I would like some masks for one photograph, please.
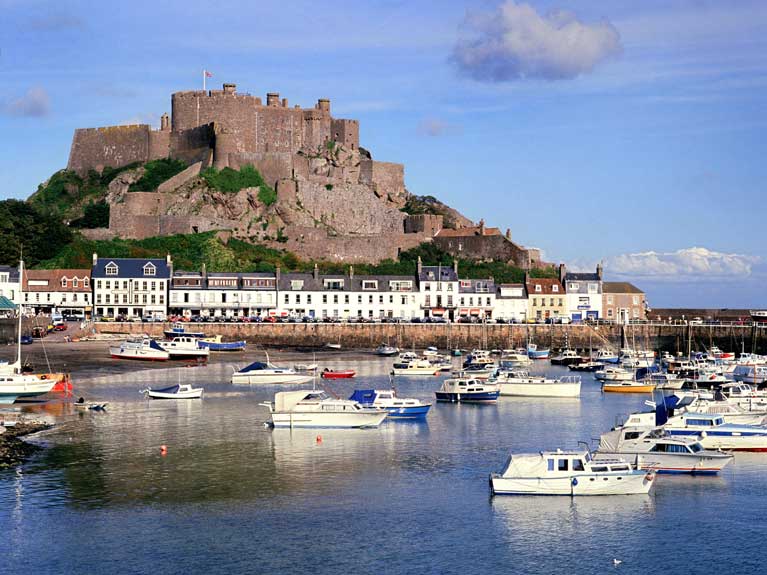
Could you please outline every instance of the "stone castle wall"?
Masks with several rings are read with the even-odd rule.
[[[100,171],[106,166],[119,167],[136,162],[146,162],[150,157],[150,135],[151,129],[149,125],[127,125],[98,128],[80,129],[75,130],[67,168],[82,175],[93,169]]]
[[[535,267],[535,260],[531,260],[531,256],[539,255],[539,253],[532,253],[508,239],[502,235],[468,235],[458,237],[452,236],[442,237],[436,236],[433,241],[443,250],[456,257],[466,257],[470,254],[471,259],[505,262],[523,268]]]

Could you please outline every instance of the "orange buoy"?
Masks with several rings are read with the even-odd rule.
[[[321,435],[317,435],[316,440],[317,443],[322,443],[322,437]]]
[[[160,446],[160,452],[162,455],[166,455],[167,453],[167,446],[164,444]]]

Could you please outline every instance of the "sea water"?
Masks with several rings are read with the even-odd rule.
[[[37,439],[47,447],[18,469],[0,473],[0,573],[308,573],[703,573],[715,568],[727,573],[763,573],[762,550],[767,530],[767,454],[737,454],[733,463],[715,477],[658,476],[654,492],[647,496],[569,497],[489,497],[488,474],[501,469],[509,453],[576,447],[578,441],[590,442],[615,424],[618,416],[644,408],[649,395],[603,394],[590,374],[585,374],[580,399],[503,398],[491,405],[435,404],[424,422],[387,421],[377,430],[272,430],[264,426],[269,411],[258,403],[271,399],[279,387],[236,387],[227,383],[232,367],[223,363],[203,368],[179,368],[104,374],[90,373],[76,393],[110,402],[107,413],[76,413],[64,405],[52,406],[58,426]],[[355,380],[320,382],[336,395],[347,398],[355,388],[387,388],[390,359],[322,365],[357,368]],[[203,401],[150,401],[137,392],[147,386],[163,387],[181,381],[205,387]],[[432,401],[443,377],[396,378],[398,394]],[[560,375],[567,371],[540,361],[534,371]]]

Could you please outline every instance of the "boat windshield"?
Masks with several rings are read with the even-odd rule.
[[[697,453],[703,450],[702,444],[698,443],[693,443],[688,446],[691,452],[696,453]]]

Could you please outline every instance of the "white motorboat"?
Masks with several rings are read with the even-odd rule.
[[[740,406],[727,400],[710,400],[692,396],[688,396],[680,399],[674,396],[667,396],[664,400],[668,408],[680,413],[689,412],[723,416],[726,423],[746,425],[764,425],[767,415],[767,404],[762,404],[760,409],[751,410]]]
[[[154,340],[148,337],[138,338],[129,339],[121,343],[120,347],[109,347],[111,357],[121,359],[128,359],[152,361],[167,361],[171,355],[165,350]]]
[[[684,379],[679,377],[675,374],[664,372],[651,373],[650,375],[641,381],[649,381],[655,384],[656,389],[676,390],[681,389],[685,381]]]
[[[232,374],[231,383],[237,385],[268,384],[286,384],[290,385],[303,384],[311,381],[312,377],[308,372],[301,373],[292,368],[279,367],[271,363],[267,354],[265,362],[258,361],[254,362]]]
[[[620,367],[606,367],[593,373],[596,380],[603,381],[630,381],[634,379],[634,374],[633,370],[624,369]]]
[[[405,352],[400,352],[397,359],[401,362],[405,362],[417,360],[420,358],[415,352],[411,351],[407,351]]]
[[[432,365],[430,361],[426,359],[403,361],[398,361],[393,364],[391,372],[392,375],[403,375],[407,376],[420,375],[438,375],[442,369],[438,366]]]
[[[293,365],[296,371],[307,372],[312,372],[316,371],[320,368],[317,363],[301,363]]]
[[[439,390],[435,392],[437,401],[443,401],[459,403],[473,402],[482,403],[492,402],[498,399],[500,392],[498,385],[481,381],[477,379],[461,378],[451,378],[444,381]]]
[[[596,462],[603,458],[623,457],[632,459],[640,469],[648,469],[663,473],[716,474],[732,461],[733,455],[718,451],[706,450],[695,437],[672,437],[661,429],[656,428],[646,429],[621,426],[601,435],[598,449],[594,456]]]
[[[142,391],[146,397],[153,399],[199,399],[203,397],[204,388],[194,388],[188,384],[178,384],[176,385],[159,389],[154,389],[148,388]]]
[[[648,494],[653,485],[655,477],[654,473],[639,469],[622,459],[611,459],[593,460],[588,450],[569,451],[543,451],[533,454],[511,454],[502,472],[491,474],[490,479],[491,494],[496,495],[506,494],[513,495],[562,495],[566,496],[587,495],[615,495]]]
[[[171,359],[192,358],[208,358],[210,354],[210,349],[201,344],[200,339],[187,335],[185,336],[177,336],[169,341],[158,341],[158,345],[168,353]]]
[[[421,419],[425,418],[432,404],[423,402],[415,398],[402,398],[398,397],[394,389],[389,389],[385,390],[355,390],[353,394],[349,399],[357,402],[364,406],[387,410],[390,418],[417,419]]]
[[[425,357],[437,356],[439,353],[438,348],[433,346],[429,346],[424,350],[422,355]]]
[[[767,380],[767,365],[761,364],[737,364],[732,375],[736,381],[759,385],[765,383]]]
[[[326,395],[324,391],[306,390],[276,392],[273,402],[266,402],[259,404],[268,408],[270,412],[272,425],[276,428],[356,428],[377,427],[388,417],[388,410],[366,407],[355,401],[331,398]]]
[[[531,376],[527,371],[514,371],[507,373],[500,373],[498,377],[494,382],[499,386],[501,396],[546,397],[580,397],[581,381],[580,376],[566,376],[556,379],[539,376]]]
[[[527,354],[518,352],[514,350],[504,350],[499,363],[502,369],[512,368],[526,366],[532,364],[533,360],[529,358]]]
[[[593,361],[604,363],[619,363],[619,355],[611,350],[605,348],[597,349],[597,353],[593,356]]]
[[[394,356],[399,354],[399,349],[395,347],[382,343],[375,351],[376,355],[385,357],[389,357]]]

